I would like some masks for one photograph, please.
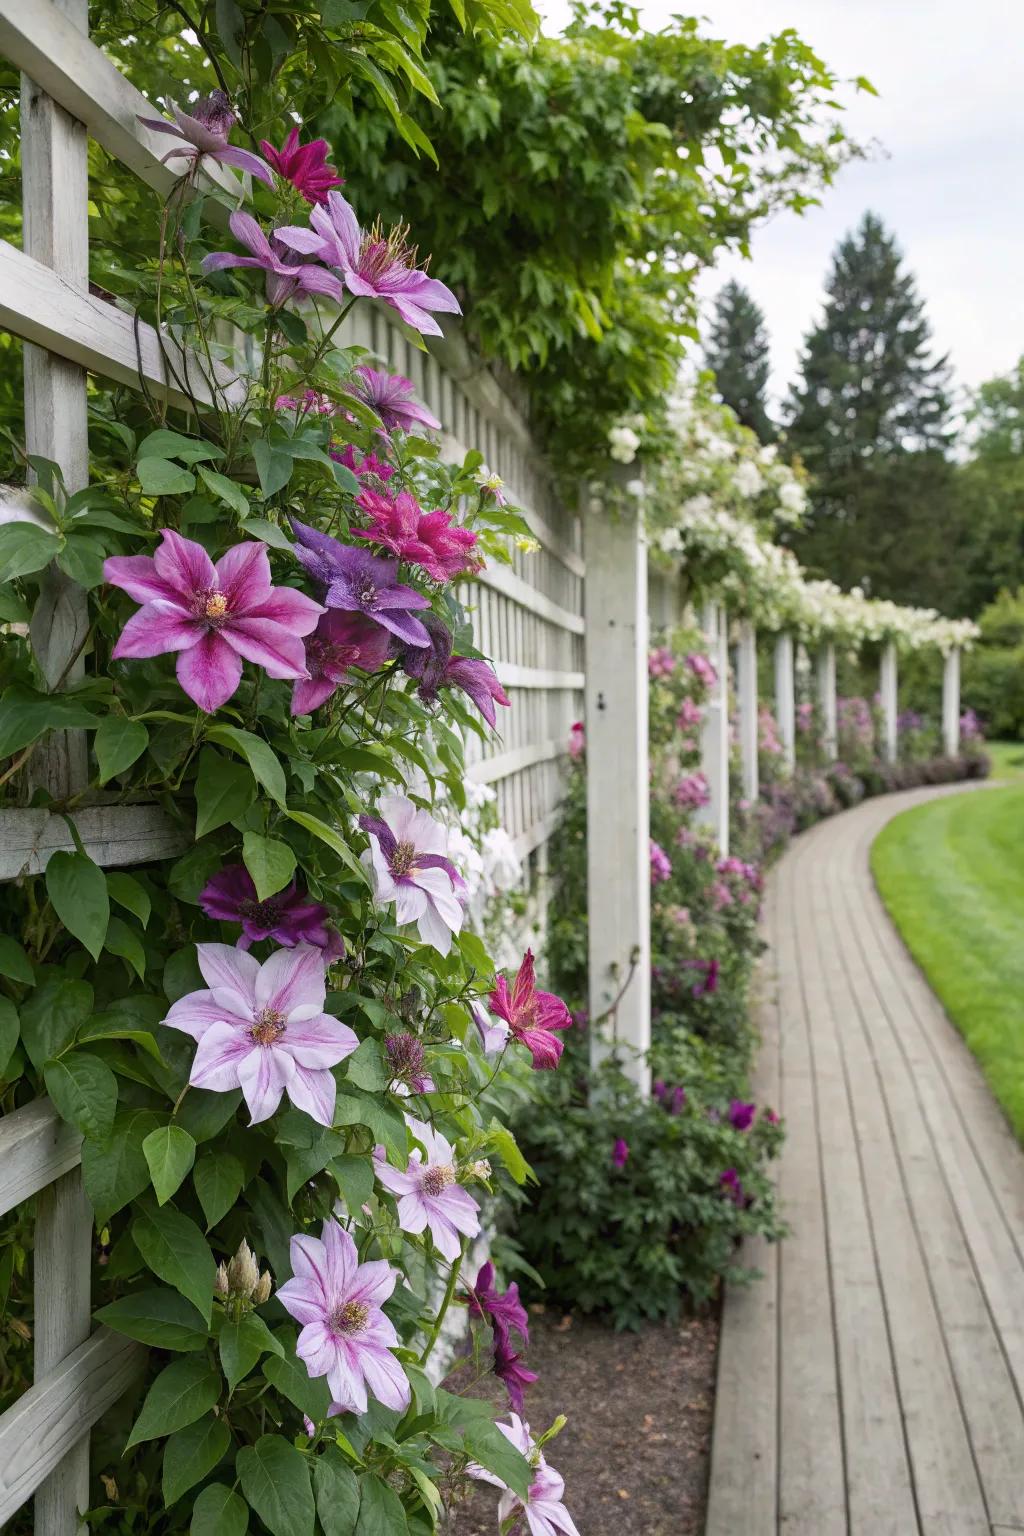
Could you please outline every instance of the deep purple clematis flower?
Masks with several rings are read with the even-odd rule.
[[[360,1043],[353,1030],[325,1013],[325,965],[322,950],[306,944],[276,951],[263,965],[243,950],[220,944],[197,944],[198,964],[209,989],[188,994],[173,1004],[163,1023],[191,1035],[198,1043],[189,1080],[191,1085],[218,1092],[241,1088],[255,1125],[275,1112],[286,1089],[292,1103],[322,1125],[332,1125],[337,1089],[330,1069],[351,1054]]]
[[[622,1169],[626,1164],[629,1158],[630,1152],[628,1142],[619,1136],[615,1141],[612,1156],[612,1163],[618,1169]]]
[[[303,1325],[295,1349],[311,1378],[326,1376],[332,1399],[332,1411],[367,1412],[367,1389],[385,1406],[401,1412],[411,1400],[410,1382],[392,1352],[401,1343],[393,1325],[381,1309],[400,1279],[400,1272],[381,1260],[360,1264],[354,1239],[335,1220],[323,1224],[321,1240],[305,1233],[291,1237],[290,1254],[293,1278],[278,1288],[277,1295],[287,1311]]]
[[[311,633],[324,609],[298,590],[272,587],[266,545],[250,541],[236,546],[214,564],[202,546],[166,528],[153,556],[108,557],[104,565],[104,577],[144,606],[127,623],[112,652],[113,659],[146,658],[178,651],[177,678],[182,688],[201,709],[211,714],[234,694],[240,682],[243,658],[263,667],[272,678],[293,679],[307,675],[302,637]]]
[[[251,255],[242,256],[229,252],[211,253],[202,260],[203,273],[232,268],[260,268],[266,273],[266,290],[269,303],[276,309],[292,298],[305,298],[315,294],[325,295],[339,301],[344,297],[341,285],[332,273],[314,263],[297,261],[273,234],[269,239],[254,218],[243,211],[236,211],[229,217],[229,226],[236,239],[248,249]]]
[[[538,1379],[537,1373],[530,1370],[523,1364],[521,1355],[514,1350],[507,1336],[496,1336],[494,1343],[493,1362],[493,1372],[503,1383],[507,1392],[510,1406],[516,1412],[521,1414],[524,1410],[524,1390]]]
[[[330,608],[363,614],[414,647],[427,646],[429,635],[423,623],[409,611],[429,608],[429,600],[416,590],[397,582],[398,562],[375,556],[365,550],[343,545],[335,539],[293,519],[292,527],[298,541],[296,555],[312,576],[326,588],[326,604]]]
[[[565,1003],[556,995],[536,989],[533,952],[527,949],[511,990],[504,976],[499,976],[489,999],[490,1009],[508,1024],[512,1036],[530,1051],[534,1070],[556,1068],[565,1045],[552,1031],[571,1027],[571,1016]]]
[[[504,1293],[497,1289],[494,1264],[489,1260],[483,1264],[468,1295],[468,1308],[470,1316],[490,1324],[496,1338],[507,1342],[512,1329],[519,1334],[524,1345],[529,1343],[528,1320],[525,1308],[520,1300],[517,1282],[511,1282]]]
[[[248,950],[254,942],[271,939],[287,948],[305,942],[321,950],[327,963],[344,954],[344,941],[338,932],[327,925],[328,908],[301,895],[294,880],[283,890],[260,902],[252,877],[243,865],[231,865],[217,872],[207,883],[198,897],[205,915],[215,920],[242,924],[243,933],[238,942],[237,948]]]
[[[179,157],[186,159],[191,167],[199,164],[204,156],[251,174],[272,187],[273,179],[269,166],[257,154],[229,145],[228,136],[237,119],[223,90],[216,90],[209,95],[194,102],[191,113],[183,112],[173,100],[167,101],[175,120],[173,124],[162,118],[147,118],[139,116],[138,121],[151,130],[175,136],[184,142],[162,157],[164,163]]]
[[[379,298],[394,308],[405,322],[424,334],[442,335],[441,329],[430,312],[462,313],[455,295],[446,286],[417,267],[418,252],[407,244],[408,229],[397,225],[386,236],[377,224],[369,232],[362,231],[351,205],[336,191],[328,192],[327,207],[314,207],[310,216],[311,229],[285,225],[277,231],[278,238],[292,249],[313,256],[338,269],[349,292],[358,297]]]
[[[721,1173],[719,1179],[719,1186],[722,1193],[737,1206],[742,1207],[749,1203],[737,1170],[730,1167]]]
[[[419,680],[418,694],[427,703],[435,702],[440,687],[455,687],[465,692],[493,730],[496,726],[496,704],[509,707],[511,703],[489,664],[479,659],[453,656],[453,637],[445,625],[434,616],[427,616],[424,621],[429,639],[429,650],[406,652],[402,659],[402,666],[409,675]]]
[[[416,1235],[428,1229],[439,1252],[452,1263],[461,1252],[460,1233],[474,1238],[480,1231],[478,1202],[459,1185],[452,1145],[439,1133],[423,1122],[409,1116],[407,1122],[412,1135],[426,1150],[426,1160],[418,1147],[412,1151],[406,1171],[389,1167],[383,1147],[378,1147],[374,1154],[377,1179],[398,1199],[398,1221],[402,1230]]]
[[[470,530],[454,524],[449,514],[441,508],[425,513],[411,492],[403,489],[395,496],[366,487],[356,499],[356,505],[371,518],[371,528],[364,530],[353,530],[354,537],[380,543],[404,561],[419,564],[436,582],[448,582],[464,572],[479,567],[472,553],[478,537]]]
[[[466,884],[445,853],[448,838],[444,827],[405,796],[395,795],[381,798],[378,816],[361,815],[358,824],[369,834],[370,848],[362,860],[371,868],[376,902],[381,906],[394,902],[397,925],[416,922],[421,940],[446,955],[450,952],[452,934],[461,930],[464,913],[459,897]]]
[[[423,1044],[411,1033],[403,1032],[386,1036],[384,1043],[386,1058],[393,1081],[405,1086],[416,1094],[432,1092],[434,1087],[432,1078],[423,1069],[425,1056]]]
[[[754,1120],[756,1112],[756,1104],[737,1100],[732,1100],[729,1108],[728,1117],[732,1126],[739,1131],[745,1131],[749,1129]]]
[[[508,1423],[498,1422],[496,1426],[509,1441],[529,1462],[532,1470],[532,1477],[526,1501],[510,1490],[502,1479],[476,1463],[470,1463],[466,1470],[470,1476],[504,1490],[498,1506],[498,1526],[504,1530],[515,1529],[520,1523],[515,1517],[524,1517],[531,1536],[581,1536],[563,1502],[564,1480],[547,1462],[542,1452],[532,1439],[529,1425],[513,1412]]]
[[[368,673],[376,672],[388,659],[390,639],[388,630],[361,614],[333,610],[322,615],[313,633],[304,638],[306,677],[297,681],[292,691],[291,710],[292,715],[310,714],[325,702],[343,685],[351,680],[350,669],[354,666]]]
[[[269,165],[276,173],[295,187],[306,201],[312,204],[325,204],[330,189],[345,183],[334,167],[326,163],[330,148],[326,140],[319,138],[301,146],[298,128],[292,127],[281,148],[277,149],[266,140],[260,140],[260,147]]]
[[[657,1079],[652,1082],[651,1092],[653,1097],[663,1102],[668,1092],[668,1088],[665,1080]]]
[[[673,1089],[670,1111],[671,1115],[678,1115],[682,1110],[686,1102],[686,1096],[685,1089],[681,1086],[677,1086]]]
[[[418,427],[441,430],[441,422],[413,398],[414,388],[412,381],[402,375],[393,375],[362,364],[353,369],[349,381],[351,392],[376,412],[387,431],[398,428],[408,432]]]

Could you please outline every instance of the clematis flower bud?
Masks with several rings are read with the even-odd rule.
[[[237,1296],[251,1297],[260,1283],[260,1272],[253,1253],[244,1238],[236,1253],[227,1265],[227,1277],[230,1294]]]

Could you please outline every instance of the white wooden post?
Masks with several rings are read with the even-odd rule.
[[[70,288],[88,292],[88,194],[86,129],[23,75],[21,89],[21,144],[24,197],[24,251],[56,272]],[[40,1191],[36,1205],[34,1288],[35,1313],[34,1374],[39,1382],[90,1334],[92,1215],[83,1191],[80,1169],[75,1169]],[[86,376],[82,369],[28,343],[24,346],[25,426],[28,451],[59,463],[69,494],[88,484],[88,450]],[[51,690],[84,673],[80,652],[87,630],[87,595],[54,566],[47,573],[29,626],[33,650]],[[35,1498],[35,1529],[39,1536],[68,1536],[80,1527],[79,1513],[88,1507],[89,1439],[85,1435],[38,1488]],[[87,747],[84,732],[56,732],[32,760],[30,777],[59,798],[88,784]],[[88,0],[60,0],[60,9],[81,33],[88,32]]]
[[[898,673],[895,643],[891,640],[884,643],[881,655],[880,676],[880,692],[882,715],[882,750],[884,759],[889,762],[896,761],[898,746],[897,716],[898,706]]]
[[[650,996],[650,841],[649,818],[647,549],[640,509],[617,516],[590,511],[585,518],[585,693],[589,962],[589,1005],[591,1024],[591,1058],[594,1065],[623,1045],[622,1066],[644,1095],[649,1092]]]
[[[759,717],[756,630],[751,620],[742,620],[739,627],[737,655],[737,687],[739,738],[741,760],[743,795],[753,805],[759,798]]]
[[[775,639],[775,693],[776,713],[780,739],[787,768],[793,770],[796,761],[794,659],[793,636],[787,632],[782,632]]]
[[[710,796],[708,804],[698,810],[695,819],[699,824],[709,825],[723,857],[729,852],[729,744],[727,612],[719,602],[709,602],[704,609],[701,626],[707,642],[707,652],[717,672],[717,679],[704,706],[704,718],[701,734],[701,750],[702,770],[707,781]]]
[[[817,681],[822,745],[827,762],[834,762],[838,754],[836,667],[835,645],[831,642],[824,642],[817,652]]]
[[[952,757],[958,754],[960,746],[960,649],[954,646],[944,659],[942,714],[943,728],[943,749],[946,755]]]

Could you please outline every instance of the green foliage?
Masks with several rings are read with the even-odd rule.
[[[776,437],[776,430],[769,416],[765,397],[770,370],[770,344],[762,312],[746,289],[732,279],[718,293],[704,348],[704,364],[714,374],[716,391],[724,403],[732,409],[741,423],[755,432],[762,443],[769,443]]]
[[[981,638],[977,646],[965,655],[963,662],[963,693],[983,721],[987,734],[1004,739],[1024,739],[1024,586],[1015,592],[1003,589],[979,616]]]

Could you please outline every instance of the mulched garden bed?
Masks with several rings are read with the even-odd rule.
[[[582,1536],[700,1536],[704,1523],[719,1323],[717,1315],[681,1319],[679,1323],[651,1325],[636,1333],[617,1332],[593,1320],[534,1307],[530,1312],[531,1340],[526,1362],[540,1377],[527,1393],[527,1417],[535,1434],[544,1431],[560,1411],[569,1422],[549,1448],[549,1459],[566,1480],[565,1502]],[[494,1536],[497,1490],[482,1485],[458,1512],[452,1536]]]

